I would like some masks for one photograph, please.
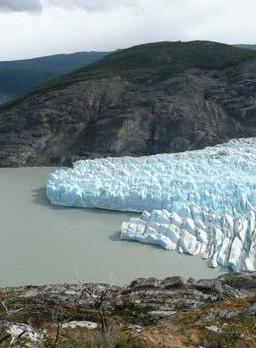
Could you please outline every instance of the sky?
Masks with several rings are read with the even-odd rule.
[[[0,60],[9,60],[35,57],[61,53],[68,53],[80,51],[108,51],[148,42],[161,41],[168,41],[210,40],[228,43],[256,43],[256,0],[119,0],[0,0],[0,39],[1,45]]]

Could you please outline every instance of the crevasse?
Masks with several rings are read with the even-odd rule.
[[[175,250],[193,255],[201,255],[205,258],[210,258],[212,267],[221,266],[228,267],[234,271],[247,270],[256,270],[256,233],[255,220],[256,198],[256,138],[233,140],[226,144],[206,148],[202,150],[173,154],[163,154],[154,156],[110,158],[81,161],[76,162],[72,169],[61,169],[56,171],[49,176],[47,187],[47,194],[50,201],[54,204],[69,206],[139,212],[143,212],[142,216],[123,223],[121,229],[121,238],[159,245],[169,250]]]

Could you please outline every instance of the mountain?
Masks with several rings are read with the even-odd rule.
[[[82,67],[92,63],[106,56],[107,52],[79,52],[81,53],[67,54],[62,54],[32,59],[12,61],[4,61],[0,62],[0,104],[11,98],[23,95],[36,86],[60,75]]]
[[[243,49],[247,49],[256,50],[256,44],[238,44],[240,45],[236,45],[236,47],[243,48]]]
[[[256,136],[256,52],[219,43],[203,41],[191,42],[164,42],[141,45],[114,53],[87,67],[77,70],[40,86],[25,97],[3,106],[0,111],[0,166],[67,165],[80,158],[92,158],[105,156],[134,155],[146,155],[167,152],[176,152],[202,148],[224,142],[232,138]]]

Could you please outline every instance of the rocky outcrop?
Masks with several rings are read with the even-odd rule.
[[[0,288],[0,344],[9,342],[14,347],[50,347],[57,346],[70,347],[70,341],[77,346],[94,347],[101,347],[118,345],[126,347],[198,347],[203,345],[207,347],[255,347],[255,333],[256,273],[251,273],[225,274],[216,279],[198,281],[191,279],[186,280],[179,277],[172,277],[160,280],[154,278],[144,279],[137,279],[126,287],[115,286],[108,284],[89,284],[33,286],[27,286],[16,288]]]
[[[114,286],[109,284],[91,284],[32,286],[0,289],[0,297],[9,299],[12,304],[12,310],[18,311],[22,308],[24,320],[32,322],[37,326],[53,320],[57,313],[62,313],[63,318],[72,321],[78,320],[89,321],[94,321],[99,309],[109,316],[118,315],[122,317],[131,324],[147,325],[168,317],[198,308],[211,307],[226,299],[234,297],[244,297],[256,294],[256,273],[251,273],[224,274],[215,280],[198,280],[191,279],[186,280],[180,277],[172,277],[161,280],[152,278],[135,280],[127,287]]]
[[[218,45],[198,44],[196,54],[206,48],[210,55],[216,57],[213,67],[206,56],[199,65],[191,50],[187,54],[187,60],[193,62],[178,68],[173,57],[163,53],[160,48],[150,61],[151,70],[147,69],[148,56],[139,52],[137,59],[117,69],[120,52],[110,57],[112,73],[100,73],[105,66],[109,67],[109,60],[103,61],[99,68],[95,68],[73,76],[72,82],[62,84],[62,80],[51,88],[44,88],[30,95],[21,101],[5,108],[0,111],[0,166],[67,165],[79,158],[93,158],[101,156],[142,155],[198,149],[206,146],[224,142],[231,138],[256,136],[256,59],[241,59],[231,63],[227,62],[225,68],[216,63],[222,60],[222,56],[218,57]],[[134,69],[132,79],[129,66],[135,66],[138,62],[142,65],[145,61],[145,68]],[[164,66],[166,70],[158,72],[157,79],[151,65],[159,67]],[[173,60],[176,65],[172,66]]]

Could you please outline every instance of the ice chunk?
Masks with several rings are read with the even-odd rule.
[[[237,236],[233,241],[232,244],[229,256],[228,267],[232,270],[234,271],[241,270],[241,262],[243,250],[243,245],[241,241]]]
[[[177,224],[173,220],[171,224],[162,223],[164,217],[166,213],[162,211],[154,211],[151,213],[144,214],[139,218],[132,218],[132,223],[124,222],[121,229],[121,239],[137,240],[143,243],[157,244],[167,249],[189,254],[192,255],[200,255],[204,258],[210,258],[210,264],[213,268],[219,266],[228,268],[233,271],[240,271],[245,270],[252,271],[256,269],[256,243],[252,234],[250,239],[245,238],[251,231],[250,223],[245,223],[245,219],[236,219],[232,222],[230,218],[230,225],[235,227],[231,236],[228,229],[221,229],[216,226],[221,226],[224,217],[219,217],[218,221],[215,216],[215,227],[211,226],[211,219],[204,221],[204,230],[198,229],[198,226],[202,227],[202,223],[198,217],[191,230],[191,225],[187,224],[187,218],[183,217],[184,223],[180,224],[181,216],[178,220]],[[144,221],[143,216],[147,217]],[[241,239],[241,230],[243,232]],[[149,215],[153,216],[152,220]],[[252,212],[250,216],[252,219]]]

